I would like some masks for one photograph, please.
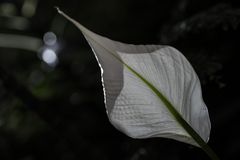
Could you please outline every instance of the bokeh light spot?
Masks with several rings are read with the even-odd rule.
[[[57,39],[56,35],[52,32],[48,32],[44,34],[43,40],[45,44],[51,46],[55,44],[57,40]]]
[[[55,52],[51,49],[47,49],[43,51],[42,56],[42,60],[48,64],[51,65],[55,65],[57,62],[58,58]]]

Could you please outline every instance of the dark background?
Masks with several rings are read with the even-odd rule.
[[[209,144],[216,152],[221,159],[234,160],[240,159],[239,115],[240,111],[239,94],[239,68],[240,16],[240,6],[237,0],[128,0],[28,0],[0,0],[0,160],[78,160],[82,159],[93,160],[97,159],[110,160],[204,160],[209,158],[201,149],[177,141],[160,138],[145,139],[141,140],[131,139],[115,129],[109,122],[105,112],[99,68],[92,52],[78,29],[57,13],[53,6],[58,6],[68,14],[93,31],[100,34],[122,42],[138,44],[167,44],[176,47],[188,58],[198,74],[201,81],[204,99],[208,107],[212,124],[211,136]]]

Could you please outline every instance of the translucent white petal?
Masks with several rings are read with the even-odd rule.
[[[114,41],[96,34],[90,31],[77,22],[61,12],[67,18],[75,24],[82,32],[86,38],[95,54],[102,71],[102,80],[106,107],[108,116],[110,121],[115,127],[129,136],[135,138],[163,137],[173,139],[195,145],[197,145],[193,138],[188,134],[169,112],[167,108],[150,88],[138,77],[125,66],[124,63],[140,74],[164,95],[173,105],[183,118],[201,137],[206,142],[208,141],[211,127],[207,108],[202,98],[201,88],[199,80],[191,65],[181,53],[172,47],[159,45],[132,45]]]

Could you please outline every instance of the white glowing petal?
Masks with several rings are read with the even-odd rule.
[[[186,131],[174,117],[167,107],[153,91],[137,74],[141,75],[149,83],[166,97],[183,118],[199,135],[206,142],[208,142],[211,126],[207,108],[202,98],[200,82],[192,66],[182,54],[173,47],[160,45],[135,45],[118,42],[96,34],[83,26],[60,11],[58,12],[76,25],[82,32],[92,48],[102,70],[102,77],[105,101],[107,112],[110,122],[118,129],[127,135],[134,138],[139,138],[162,137],[174,139],[183,142],[198,146],[196,142]]]
[[[56,53],[52,50],[51,49],[47,49],[43,52],[42,57],[43,61],[49,64],[53,64],[56,63],[57,59]]]

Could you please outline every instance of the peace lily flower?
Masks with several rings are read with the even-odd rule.
[[[156,45],[137,45],[127,44],[111,40],[105,37],[99,35],[87,29],[58,9],[58,12],[78,27],[86,38],[93,51],[101,69],[102,82],[104,93],[104,99],[109,120],[116,128],[131,137],[136,138],[163,137],[176,140],[200,147],[213,159],[219,159],[207,144],[209,138],[211,126],[207,108],[202,98],[201,88],[199,80],[193,68],[184,56],[176,49],[170,46]]]

